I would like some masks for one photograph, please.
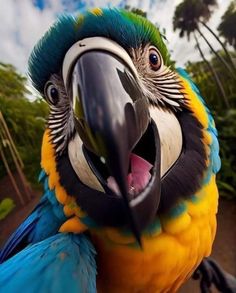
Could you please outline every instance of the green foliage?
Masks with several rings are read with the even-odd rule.
[[[8,127],[25,166],[24,171],[27,177],[31,182],[36,184],[38,175],[40,170],[40,164],[42,137],[45,125],[45,120],[48,114],[48,105],[41,99],[37,99],[32,102],[25,98],[25,94],[28,93],[26,86],[26,78],[17,73],[13,66],[9,65],[5,65],[1,63],[0,66],[0,109],[6,121]],[[11,169],[14,169],[14,165],[9,150],[4,148],[5,154],[9,162]],[[0,159],[0,178],[6,174],[6,171]]]
[[[225,112],[223,111],[217,115],[215,113],[215,118],[216,124],[218,128],[219,134],[219,138],[221,150],[220,155],[221,153],[222,167],[218,177],[218,185],[221,191],[220,195],[228,197],[236,197],[236,143],[235,145],[236,139],[236,109],[232,109]]]
[[[25,86],[25,85],[27,78],[17,73],[15,69],[12,65],[8,64],[4,64],[0,62],[0,96],[4,96],[8,98],[20,98],[24,96],[28,91]]]
[[[224,37],[229,43],[231,45],[236,49],[236,2],[235,0],[231,2],[223,16],[222,16],[220,25],[218,26],[218,30],[220,33],[220,35]]]
[[[42,100],[38,99],[31,103],[27,98],[13,99],[9,99],[5,97],[0,96],[0,108],[8,126],[11,134],[18,150],[25,165],[24,172],[29,180],[34,183],[38,182],[37,181],[37,177],[39,173],[40,169],[40,164],[42,137],[44,129],[45,121],[45,117],[47,117],[48,112],[48,108],[46,103]],[[4,167],[0,163],[0,175],[4,175],[5,171]],[[7,155],[10,161],[11,168],[14,168],[14,165],[11,159],[11,155]]]
[[[4,219],[14,208],[15,206],[14,201],[10,198],[7,198],[3,199],[0,203],[0,220]]]
[[[217,88],[210,71],[204,62],[188,63],[187,70],[191,75],[193,79],[200,89],[202,94],[213,114],[219,134],[220,152],[222,163],[221,171],[218,176],[218,186],[220,190],[220,195],[230,198],[231,197],[236,197],[236,120],[236,84],[232,78],[225,74],[225,70],[220,62],[215,57],[210,61],[216,71],[223,85],[230,104],[230,109],[226,111],[224,101]]]

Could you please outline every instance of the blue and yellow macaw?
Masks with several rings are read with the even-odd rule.
[[[124,10],[96,8],[78,17],[64,15],[56,22],[35,46],[29,60],[29,74],[33,84],[49,104],[50,112],[43,140],[40,181],[44,184],[44,194],[36,208],[11,236],[1,251],[0,280],[1,292],[92,292],[176,292],[185,281],[189,279],[204,258],[210,255],[215,235],[218,194],[215,178],[220,166],[219,149],[214,121],[199,91],[183,69],[175,69],[159,30],[145,18]]]

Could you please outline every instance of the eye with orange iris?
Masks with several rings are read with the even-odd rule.
[[[155,71],[158,70],[161,66],[162,62],[161,57],[158,51],[152,48],[149,51],[149,62],[151,69]]]

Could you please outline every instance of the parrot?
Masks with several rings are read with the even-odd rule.
[[[44,192],[37,206],[9,238],[0,252],[0,287],[2,292],[70,292],[177,292],[211,252],[216,230],[216,218],[218,203],[218,191],[216,183],[216,175],[220,168],[219,145],[214,120],[199,90],[185,70],[176,67],[165,44],[165,38],[156,26],[146,18],[124,9],[112,8],[95,8],[78,15],[61,15],[34,47],[29,59],[29,76],[34,87],[49,105],[49,114],[42,142],[40,182],[44,185]]]

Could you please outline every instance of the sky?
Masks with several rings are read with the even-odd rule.
[[[172,58],[177,62],[177,65],[183,67],[188,60],[193,61],[200,60],[199,52],[194,48],[194,40],[187,41],[186,37],[180,40],[178,32],[173,32],[172,25],[172,19],[176,5],[183,0],[111,0],[109,1],[103,0],[20,0],[0,0],[0,17],[1,21],[0,30],[0,62],[9,63],[13,64],[21,74],[27,74],[27,61],[30,53],[34,45],[53,23],[58,16],[63,13],[73,13],[81,11],[94,7],[122,7],[126,5],[139,8],[147,12],[147,16],[153,23],[157,23],[161,30],[166,29],[167,45],[172,54]],[[230,0],[218,0],[218,6],[208,24],[215,31],[220,21],[220,19],[230,2]],[[212,36],[206,31],[202,29],[216,50],[219,46]],[[202,42],[202,47],[207,57],[210,56],[208,47]]]

